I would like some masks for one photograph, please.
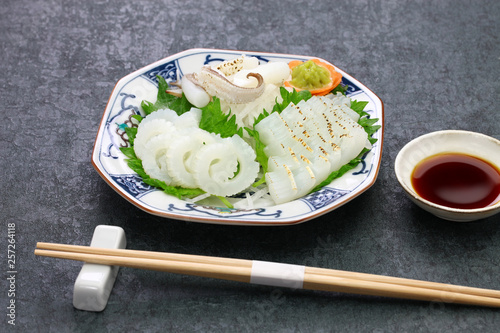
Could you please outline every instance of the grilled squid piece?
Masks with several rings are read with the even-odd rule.
[[[263,94],[265,88],[264,79],[260,74],[254,73],[248,73],[246,77],[253,77],[257,79],[257,86],[253,88],[242,87],[235,84],[228,80],[224,74],[219,71],[215,70],[209,66],[203,66],[199,74],[194,74],[193,77],[196,81],[197,84],[204,88],[207,93],[211,96],[215,96],[230,103],[240,104],[244,103],[248,103],[253,101]]]

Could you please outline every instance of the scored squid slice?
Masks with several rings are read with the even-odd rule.
[[[268,171],[265,176],[271,196],[276,203],[282,203],[302,196],[308,193],[317,185],[327,178],[331,172],[338,170],[342,165],[346,164],[359,155],[365,146],[367,139],[367,134],[361,126],[348,114],[341,109],[346,105],[342,103],[335,104],[315,96],[306,101],[301,101],[297,105],[291,104],[284,109],[281,114],[273,113],[258,123],[255,127],[259,134],[262,141],[266,146],[264,152],[269,156],[268,163]],[[283,184],[278,182],[283,180]]]
[[[175,184],[188,188],[196,188],[198,187],[193,174],[194,171],[192,165],[194,156],[203,146],[213,144],[218,137],[198,128],[191,128],[180,135],[179,135],[172,141],[166,154],[166,164],[168,172]]]
[[[341,93],[337,93],[336,95],[322,96],[320,98],[322,101],[328,104],[332,107],[340,108],[345,113],[356,122],[359,120],[360,116],[358,113],[351,109],[351,100],[349,97],[345,96]]]
[[[321,115],[320,120],[313,120],[312,122],[320,135],[326,136],[331,144],[331,148],[340,147],[341,155],[340,165],[344,165],[357,156],[364,147],[368,137],[364,129],[347,114],[337,107],[323,101],[327,98],[313,98],[309,104],[311,108],[305,108],[306,104],[301,101],[298,105],[309,118],[314,114]]]
[[[150,139],[146,145],[147,154],[145,154],[142,160],[142,164],[145,172],[151,177],[165,182],[167,185],[171,185],[173,182],[172,177],[169,175],[167,166],[166,153],[169,147],[172,140],[176,133],[170,132],[168,133],[161,134]]]
[[[297,169],[292,171],[294,175],[295,181],[297,185],[298,191],[296,195],[299,197],[303,196],[309,193],[315,186],[318,183],[315,175],[310,165],[306,165]]]
[[[173,123],[177,129],[190,128],[197,128],[199,127],[200,119],[201,121],[202,110],[197,108],[191,108],[190,111],[184,113],[177,117],[173,122]]]
[[[137,157],[142,160],[146,156],[147,152],[146,146],[149,140],[161,134],[177,131],[172,122],[168,121],[164,119],[155,119],[147,122],[142,121],[138,127],[136,136],[134,140],[134,151]]]
[[[287,202],[297,198],[298,189],[292,171],[285,165],[277,168],[274,171],[266,173],[265,178],[269,189],[269,193],[275,203],[278,204]]]
[[[255,180],[259,171],[259,165],[255,160],[256,156],[254,151],[238,134],[232,137],[222,139],[216,143],[211,145],[207,145],[201,148],[196,155],[193,162],[194,177],[200,189],[219,196],[230,196],[238,193],[249,187]]]
[[[286,175],[287,186],[294,194],[294,196],[299,197],[308,193],[313,189],[317,182],[312,162],[306,159],[299,159],[294,155],[289,155],[287,156],[273,156],[269,158],[268,169],[268,173],[270,176],[271,181],[277,181],[276,177],[285,179],[284,176]],[[278,201],[287,197],[288,196],[279,195],[279,187],[275,183],[273,190],[269,193]],[[325,170],[318,169],[320,173],[325,174]],[[282,199],[278,199],[279,196]]]
[[[159,119],[163,119],[169,122],[171,122],[175,121],[178,117],[177,113],[170,109],[166,108],[164,109],[156,110],[148,115],[142,120],[140,124],[146,124],[149,122]]]

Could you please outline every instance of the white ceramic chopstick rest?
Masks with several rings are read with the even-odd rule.
[[[255,260],[252,263],[250,283],[257,284],[280,287],[286,287],[296,289],[302,289],[304,280],[305,266],[299,265],[287,264]]]
[[[114,266],[85,263],[82,268],[75,282],[73,297],[73,304],[75,308],[82,310],[98,312],[103,310],[106,306],[118,272],[119,266]],[[124,249],[126,245],[125,231],[121,228],[115,226],[99,225],[95,229],[90,246],[94,247],[114,249]]]

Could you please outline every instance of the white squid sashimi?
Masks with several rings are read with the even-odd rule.
[[[199,127],[199,125],[201,118],[202,114],[202,110],[197,108],[191,108],[190,111],[184,113],[177,117],[173,122],[173,123],[177,129],[188,128],[195,128]]]
[[[311,115],[319,113],[324,119],[314,119],[309,123],[313,125],[314,130],[311,129],[311,132],[316,132],[331,144],[330,148],[335,150],[335,146],[341,147],[341,155],[340,166],[347,163],[358,155],[360,151],[364,148],[367,138],[367,134],[361,126],[341,110],[326,103],[324,103],[322,98],[316,98],[307,103],[300,102],[298,105],[305,114],[312,119]],[[309,105],[313,107],[310,109],[305,107]]]
[[[199,108],[206,106],[210,101],[210,97],[204,88],[195,83],[195,82],[186,75],[181,78],[181,84],[182,90],[187,100],[196,107]]]
[[[193,175],[194,171],[192,166],[194,157],[200,149],[206,145],[212,144],[217,140],[217,136],[198,128],[191,128],[180,135],[176,136],[172,141],[166,154],[166,165],[169,174],[175,184],[188,188],[198,188],[197,184]]]
[[[268,163],[268,172],[271,173],[276,172],[284,175],[284,171],[285,171],[290,182],[290,186],[298,191],[293,190],[296,196],[301,196],[310,192],[316,184],[316,176],[313,170],[311,161],[304,159],[298,159],[294,154],[284,156],[270,156]]]
[[[168,172],[167,166],[166,153],[174,136],[175,136],[176,132],[171,132],[158,135],[149,140],[145,147],[147,152],[142,159],[142,164],[145,172],[151,177],[163,181],[168,185],[173,184],[172,178]]]
[[[288,154],[287,148],[289,147],[294,150],[299,155],[297,156],[303,155],[308,158],[312,157],[313,150],[307,143],[299,132],[295,133],[291,127],[287,123],[277,112],[274,112],[256,125],[256,129],[259,133],[261,139],[266,145],[264,151],[267,156],[279,155],[284,154]]]
[[[154,119],[150,121],[144,122],[147,117],[139,124],[136,136],[134,140],[134,151],[137,157],[142,160],[146,156],[147,152],[146,146],[149,140],[158,135],[166,133],[175,131],[176,129],[172,122],[168,121],[164,119]]]
[[[252,88],[257,86],[257,82],[256,78],[246,76],[250,73],[256,73],[260,74],[263,78],[266,84],[271,84],[279,86],[283,85],[283,82],[289,79],[291,72],[289,67],[287,63],[283,62],[270,62],[265,64],[260,65],[255,68],[248,70],[242,70],[238,72],[229,78],[235,84],[239,86]]]
[[[255,68],[259,65],[259,60],[255,57],[250,57],[243,55],[239,57],[234,59],[224,61],[212,67],[212,68],[221,72],[226,76],[233,75],[242,70],[247,70]]]
[[[337,170],[339,169],[341,165],[337,166],[338,165],[332,165],[332,163],[325,157],[321,155],[319,155],[313,160],[311,165],[310,166],[316,177],[318,183],[320,179],[321,181],[325,179],[330,175],[332,169],[333,170]],[[340,157],[339,155],[338,161],[340,161]]]
[[[141,122],[141,124],[145,124],[152,121],[159,119],[161,119],[165,120],[169,122],[174,122],[178,117],[177,113],[170,109],[166,108],[164,109],[156,110],[145,117]]]
[[[289,155],[277,155],[269,157],[268,164],[268,171],[271,172],[283,167],[285,165],[287,165],[291,170],[300,167],[300,163],[298,159],[296,157]]]
[[[359,114],[350,108],[351,104],[351,99],[348,97],[340,93],[335,94],[337,95],[330,94],[329,97],[324,96],[320,97],[321,100],[331,105],[332,106],[340,108],[345,113],[356,122],[359,120],[360,116]]]
[[[275,203],[279,204],[287,202],[297,198],[298,189],[292,171],[285,165],[278,168],[271,172],[267,172],[265,176],[266,182],[268,186],[270,195]]]
[[[299,197],[303,196],[309,193],[315,186],[318,183],[315,175],[310,165],[306,165],[293,171],[295,181],[297,185],[298,191],[296,195]]]
[[[214,144],[202,147],[197,153],[193,162],[193,166],[194,176],[199,187],[205,191],[220,196],[229,196],[241,192],[251,185],[255,180],[259,171],[259,165],[255,160],[256,156],[254,150],[243,139],[236,135],[232,137],[223,139]]]
[[[280,203],[300,197],[308,193],[317,185],[326,179],[329,174],[359,155],[365,145],[367,134],[362,127],[347,114],[340,109],[345,105],[335,105],[318,97],[313,97],[306,101],[302,101],[296,105],[291,104],[279,114],[274,113],[262,120],[256,127],[262,141],[266,145],[265,152],[270,157],[268,161],[269,171],[265,176],[270,190],[270,194],[276,203]],[[285,182],[281,185],[279,181]]]

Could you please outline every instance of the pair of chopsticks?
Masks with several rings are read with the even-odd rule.
[[[306,289],[397,298],[446,303],[452,303],[492,307],[500,307],[500,291],[401,278],[328,269],[302,266],[303,272],[301,288]],[[228,280],[251,283],[255,261],[249,260],[181,254],[132,250],[126,249],[109,249],[84,246],[70,245],[38,242],[35,251],[35,255],[82,261],[88,263],[109,265],[151,270]],[[269,263],[276,265],[283,264]]]

